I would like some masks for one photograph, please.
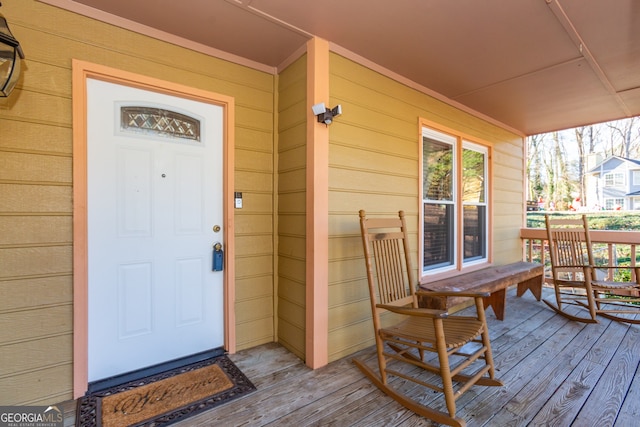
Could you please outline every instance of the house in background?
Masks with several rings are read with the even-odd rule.
[[[132,355],[105,342],[110,339],[143,344],[160,323],[165,326],[164,345],[134,349],[133,355],[168,360],[192,344],[233,352],[276,341],[315,369],[374,344],[358,220],[360,208],[373,217],[406,212],[416,273],[422,282],[521,259],[520,230],[525,218],[525,136],[640,114],[640,45],[630,35],[639,26],[640,12],[633,0],[614,2],[562,0],[433,2],[410,0],[389,8],[387,1],[225,1],[3,0],[1,11],[26,54],[22,76],[12,96],[0,101],[0,405],[33,405],[57,403],[82,396],[101,368],[128,369],[106,364]],[[110,238],[138,239],[171,230],[188,230],[201,230],[208,239],[192,258],[174,258],[177,274],[162,274],[167,264],[146,258],[108,259],[131,249]],[[195,142],[190,135],[146,134],[122,121],[136,111],[161,119],[171,116],[202,125]],[[218,342],[209,341],[213,333],[179,334],[179,328],[213,315]],[[328,126],[316,120],[312,105],[342,106],[342,113]],[[211,271],[212,248],[217,241],[224,247],[224,271]],[[200,210],[203,194],[216,200],[216,217]],[[180,235],[157,242],[163,250],[175,247]],[[214,286],[201,286],[200,277],[218,276]],[[183,287],[166,280],[178,276],[190,278]],[[211,146],[216,148],[204,156],[193,152]],[[102,350],[113,352],[99,361]],[[206,296],[216,286],[216,298]]]
[[[586,191],[587,189],[587,199],[589,206],[609,210],[633,210],[640,209],[640,160],[631,159],[617,156],[611,156],[601,161],[587,172]]]

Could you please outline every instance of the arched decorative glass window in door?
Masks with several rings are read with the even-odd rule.
[[[120,106],[120,112],[121,120],[120,125],[121,131],[128,132],[137,132],[152,135],[183,139],[197,142],[201,142],[201,124],[200,120],[178,112],[156,107],[140,106]]]

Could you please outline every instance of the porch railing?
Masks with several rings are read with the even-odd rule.
[[[635,267],[638,261],[637,246],[640,245],[640,231],[590,230],[590,235],[595,258],[598,265],[617,266],[626,266]],[[546,230],[538,228],[522,228],[519,233],[523,243],[523,260],[533,262],[538,262],[545,265],[545,281],[550,282],[550,274]],[[613,281],[613,270],[608,270],[609,279]]]

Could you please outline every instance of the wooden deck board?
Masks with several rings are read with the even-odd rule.
[[[529,400],[533,397],[539,397],[537,388],[542,388],[544,393],[548,390],[552,390],[556,387],[548,381],[558,369],[565,370],[574,352],[567,354],[562,352],[565,343],[571,335],[579,332],[581,328],[574,328],[562,319],[562,326],[558,328],[555,319],[551,319],[554,326],[550,331],[550,335],[540,335],[537,339],[532,335],[530,344],[527,339],[521,343],[528,348],[523,352],[519,352],[517,347],[513,348],[512,352],[517,354],[520,359],[512,361],[509,367],[500,369],[499,377],[505,384],[505,388],[493,388],[479,391],[478,395],[470,404],[460,407],[461,411],[473,414],[476,425],[505,425],[494,420],[498,415],[511,419],[513,414],[508,409],[508,405],[524,401],[528,406],[535,403]],[[503,355],[496,353],[496,360],[499,364]],[[514,425],[525,425],[519,420]],[[521,414],[515,413],[516,418],[522,418]]]
[[[531,296],[516,298],[514,288],[508,294],[506,321],[499,321],[489,311],[488,320],[498,377],[505,381],[506,387],[475,387],[458,399],[458,414],[471,426],[516,425],[570,425],[577,419],[576,425],[614,426],[627,426],[629,421],[636,422],[640,415],[637,403],[640,392],[640,338],[640,327],[622,324],[603,319],[597,324],[576,323],[558,315]],[[369,383],[355,366],[346,358],[328,365],[334,369],[309,370],[300,361],[293,375],[261,375],[261,382],[266,389],[230,403],[229,409],[219,408],[175,425],[182,427],[202,426],[223,423],[232,425],[359,426],[432,426],[437,425],[406,410]],[[255,361],[247,353],[283,352],[274,344],[241,352],[231,357],[251,379],[250,368],[255,371]],[[443,399],[433,393],[421,391],[413,385],[406,386],[404,380],[396,380],[394,384],[437,408],[444,409]],[[369,356],[368,363],[375,365],[374,348],[359,353],[359,357]],[[262,368],[278,369],[276,364],[268,363]],[[274,384],[266,384],[265,379],[273,379]],[[552,296],[546,288],[544,296]]]
[[[506,321],[498,321],[490,311],[487,315],[498,378],[504,381],[505,387],[474,387],[457,401],[458,414],[470,426],[520,425],[625,427],[637,425],[640,413],[640,326],[622,324],[601,318],[599,324],[585,324],[571,321],[557,314],[529,294],[517,299],[515,288],[508,292]],[[176,424],[180,427],[221,425],[228,426],[376,426],[413,427],[438,425],[405,409],[372,385],[352,362],[353,356],[339,360],[315,371],[307,368],[301,360],[278,344],[271,343],[230,355],[232,359],[257,387],[256,392]],[[421,390],[401,379],[393,378],[393,385],[438,408],[445,408],[442,397],[432,392]],[[355,355],[375,367],[375,349],[371,347]],[[544,289],[544,297],[551,297],[550,289]]]
[[[623,427],[637,424],[638,420],[640,417],[640,405],[637,404],[640,402],[640,367],[635,369],[635,373],[630,387],[626,395],[624,402],[614,425],[616,427]]]
[[[622,340],[621,344],[607,365],[605,370],[585,403],[579,415],[575,417],[576,425],[589,425],[595,419],[600,419],[604,425],[613,425],[617,415],[621,409],[640,362],[640,328],[630,326],[627,333],[631,339]],[[640,407],[639,400],[635,400],[635,406]],[[610,325],[617,327],[621,325]],[[636,418],[635,423],[639,423]]]

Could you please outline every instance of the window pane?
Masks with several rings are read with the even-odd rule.
[[[454,207],[450,204],[436,204],[424,203],[424,256],[423,269],[431,269],[451,265],[454,263],[454,244],[453,240],[454,232],[453,228],[454,222]]]
[[[427,127],[422,127],[423,168],[422,166],[423,235],[422,272],[427,275],[454,268],[463,269],[466,262],[486,261],[489,253],[488,230],[488,202],[490,195],[488,170],[489,164],[489,148],[478,143],[466,140],[451,133],[443,133]]]
[[[610,187],[608,186],[613,186],[613,174],[609,173],[607,175],[606,173],[604,177],[605,179],[605,186]]]
[[[449,144],[425,137],[423,137],[423,184],[424,192],[423,199],[427,200],[442,201],[453,201],[453,147]]]
[[[486,234],[486,206],[472,206],[463,206],[464,217],[463,221],[464,225],[464,261],[470,261],[476,259],[482,259],[486,258],[486,249],[487,245]]]
[[[623,173],[608,173],[604,175],[605,185],[606,187],[623,186],[625,185],[625,177]]]
[[[156,135],[167,136],[196,141],[201,141],[201,124],[199,120],[181,113],[154,107],[136,106],[123,106],[120,108],[121,116],[121,129],[125,131],[131,131]]]
[[[485,158],[484,153],[467,149],[463,149],[463,170],[462,195],[464,203],[465,202],[485,203]]]
[[[609,199],[605,199],[605,209],[612,210],[620,210],[625,209],[625,200],[622,198],[607,198]]]

